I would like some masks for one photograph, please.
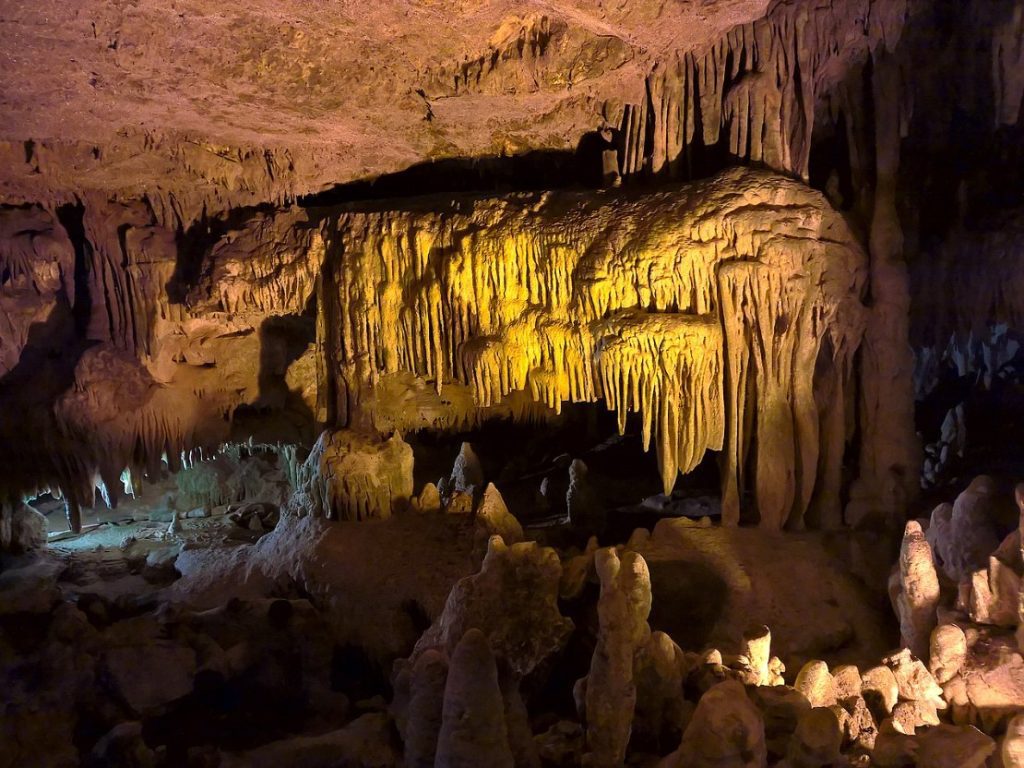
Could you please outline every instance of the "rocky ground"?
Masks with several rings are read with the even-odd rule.
[[[161,498],[172,519],[139,520],[123,527],[105,521],[78,537],[4,557],[0,580],[0,674],[4,682],[2,765],[205,766],[579,765],[696,766],[1015,766],[1024,700],[1024,664],[1014,634],[1021,568],[1018,532],[999,543],[1000,515],[984,478],[952,507],[947,528],[940,507],[923,537],[911,523],[889,586],[907,648],[901,651],[880,578],[887,548],[879,538],[858,534],[778,534],[718,526],[708,519],[669,518],[617,545],[605,538],[574,547],[571,525],[524,530],[486,479],[473,450],[463,447],[450,476],[371,520],[330,521],[310,500],[336,455],[313,452],[301,469],[322,468],[283,500],[232,499],[199,518],[175,513],[194,502],[196,482],[179,480]],[[273,459],[259,454],[214,459],[233,468],[205,487],[214,502],[236,493],[248,463],[270,469]]]

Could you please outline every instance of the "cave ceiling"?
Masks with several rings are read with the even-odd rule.
[[[235,4],[199,0],[65,3],[5,1],[0,16],[0,33],[5,41],[0,70],[0,137],[5,155],[0,194],[5,202],[36,201],[86,190],[137,197],[141,191],[219,188],[238,202],[252,203],[315,192],[335,184],[378,176],[432,159],[510,154],[539,149],[573,149],[584,134],[601,128],[623,103],[643,100],[645,75],[670,52],[692,48],[766,12],[767,0],[586,2],[560,3],[492,1],[315,2],[267,0]]]

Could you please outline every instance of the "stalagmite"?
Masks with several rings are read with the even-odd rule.
[[[454,649],[445,687],[441,728],[437,739],[436,768],[475,768],[484,765],[500,768],[514,768],[514,761],[509,745],[502,698],[495,661],[484,634],[478,630],[470,629]]]
[[[598,768],[621,765],[625,757],[630,734],[637,694],[634,676],[636,656],[649,640],[650,632],[647,620],[651,605],[650,578],[646,563],[639,554],[627,550],[620,558],[613,548],[599,550],[595,555],[595,564],[601,583],[601,592],[598,604],[599,627],[597,641],[589,672],[585,679],[585,704],[586,738],[590,764]]]
[[[449,485],[449,492],[467,492],[474,488],[482,486],[484,480],[483,471],[479,459],[470,443],[463,442],[454,463]],[[509,540],[505,543],[514,543]]]
[[[894,599],[895,608],[900,620],[901,642],[920,658],[928,658],[930,637],[937,621],[936,611],[940,595],[939,584],[930,548],[919,523],[910,520],[905,527],[899,562],[899,590]]]
[[[588,469],[585,463],[578,459],[574,459],[569,467],[569,485],[566,496],[566,504],[570,521],[574,525],[588,527],[592,530],[599,530],[603,528],[604,519],[603,511],[588,478]]]
[[[404,741],[405,764],[407,768],[430,768],[434,767],[438,738],[442,723],[442,715],[449,661],[439,651],[428,650],[413,664],[409,684],[410,692]]]
[[[483,496],[476,511],[476,520],[483,528],[488,536],[499,535],[507,545],[515,544],[523,540],[523,530],[521,524],[509,511],[500,493],[493,483],[489,483],[484,491]]]
[[[822,661],[808,661],[798,674],[794,683],[794,688],[805,696],[810,703],[812,707],[827,707],[836,704],[836,699],[832,677],[826,663]]]
[[[977,476],[956,499],[953,505],[942,504],[933,511],[931,518],[935,526],[934,532],[929,526],[929,539],[946,575],[954,581],[969,580],[974,572],[987,566],[991,554],[996,550],[1000,543],[993,519],[993,512],[998,503],[995,493],[994,480],[985,476]]]
[[[403,508],[409,503],[413,489],[412,473],[413,461],[412,449],[397,434],[386,440],[378,440],[347,431],[324,431],[301,469],[301,487],[306,488],[311,505],[309,512],[332,519],[355,520],[390,517],[393,510]]]
[[[499,536],[492,536],[479,572],[460,580],[452,589],[438,618],[417,642],[413,657],[432,647],[450,654],[465,633],[472,628],[483,631],[494,654],[517,675],[525,676],[563,647],[573,629],[572,621],[562,616],[557,605],[562,569],[557,555],[553,549],[541,547],[535,542],[521,542],[507,547]]]

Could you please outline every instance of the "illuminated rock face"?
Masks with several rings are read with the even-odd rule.
[[[108,206],[80,214],[81,231],[35,208],[11,213],[0,223],[17,233],[1,256],[18,283],[3,288],[0,318],[13,331],[0,346],[5,391],[18,417],[6,421],[4,496],[59,486],[74,504],[92,505],[95,486],[112,498],[125,468],[132,483],[194,449],[249,436],[233,426],[238,409],[301,408],[307,423],[389,433],[425,427],[456,429],[495,416],[538,418],[568,402],[604,402],[624,428],[628,412],[640,413],[645,447],[654,442],[666,491],[710,451],[721,451],[725,520],[738,522],[742,493],[756,492],[746,517],[771,528],[802,525],[810,508],[814,523],[838,522],[838,446],[845,440],[846,381],[862,327],[865,256],[843,220],[818,193],[788,178],[735,168],[709,181],[654,193],[592,192],[534,193],[499,197],[419,198],[402,203],[256,213],[236,229],[183,241],[141,206]],[[307,336],[275,336],[290,323],[305,324]],[[39,318],[48,319],[48,333],[38,336]],[[27,447],[14,435],[38,434]],[[17,367],[30,357],[40,368]]]
[[[452,200],[417,200],[398,210],[366,210],[337,214],[324,225],[333,301],[341,324],[326,331],[327,350],[345,381],[347,419],[403,428],[419,426],[422,411],[411,412],[404,425],[390,412],[378,423],[376,411],[387,406],[378,393],[409,374],[432,382],[440,400],[454,404],[446,410],[436,406],[436,426],[454,426],[479,414],[457,408],[466,386],[476,407],[488,409],[518,391],[557,411],[563,402],[604,401],[624,429],[628,412],[641,414],[645,447],[654,441],[666,492],[709,451],[722,451],[725,520],[736,523],[748,469],[753,478],[760,523],[774,528],[801,523],[818,490],[832,488],[826,476],[839,466],[819,467],[822,444],[829,439],[819,417],[824,408],[844,408],[842,396],[825,402],[814,393],[823,381],[840,393],[862,330],[865,258],[845,223],[818,194],[787,178],[734,169],[709,182],[655,194],[555,193]],[[818,497],[826,507],[838,500]]]

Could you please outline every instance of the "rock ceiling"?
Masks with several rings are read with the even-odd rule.
[[[316,191],[333,184],[380,175],[436,158],[489,156],[538,148],[573,149],[582,134],[602,127],[609,102],[637,102],[643,98],[644,77],[667,52],[689,49],[765,12],[768,0],[521,2],[509,0],[330,0],[326,2],[267,0],[235,4],[200,0],[86,0],[69,4],[46,0],[11,0],[0,9],[0,105],[6,172],[0,175],[0,201],[41,200],[69,189],[127,193],[208,185],[255,192],[251,202]]]

